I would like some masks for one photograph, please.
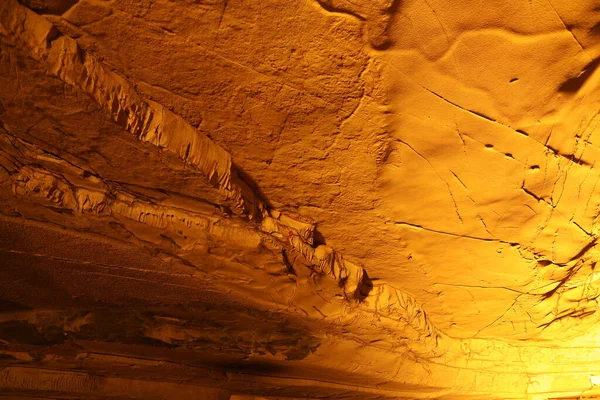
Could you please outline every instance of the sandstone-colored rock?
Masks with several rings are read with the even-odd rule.
[[[325,398],[396,399],[560,399],[600,397],[598,239],[599,198],[600,7],[592,0],[457,1],[453,0],[322,0],[268,1],[234,0],[186,1],[154,0],[4,0],[0,8],[0,393],[21,398],[200,398],[224,400]]]

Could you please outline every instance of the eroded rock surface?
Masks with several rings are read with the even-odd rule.
[[[598,139],[600,100],[600,8],[592,1],[529,0],[525,1],[381,0],[215,1],[123,0],[29,1],[5,0],[0,9],[0,391],[16,396],[111,398],[196,398],[232,399],[277,398],[592,398],[597,393],[600,283],[597,274],[600,197]]]

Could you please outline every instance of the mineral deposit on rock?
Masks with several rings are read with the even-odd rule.
[[[0,0],[0,399],[205,399],[209,400],[346,399],[600,399],[600,392],[600,182],[600,2],[590,0]]]

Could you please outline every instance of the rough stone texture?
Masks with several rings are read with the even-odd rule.
[[[348,399],[481,398],[515,399],[590,398],[600,395],[599,297],[598,262],[600,77],[600,7],[592,0],[457,1],[453,0],[297,0],[291,1],[205,0],[6,0],[0,3],[0,396],[27,398],[200,398],[225,400],[324,398]]]

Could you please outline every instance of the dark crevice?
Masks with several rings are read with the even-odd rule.
[[[339,13],[349,15],[358,19],[361,21],[365,21],[366,19],[365,17],[351,10],[344,7],[336,7],[332,5],[330,1],[324,0],[317,0],[320,6],[325,10],[332,13]]]
[[[524,192],[528,195],[533,198],[537,201],[540,202],[540,201],[545,202],[547,202],[541,197],[540,197],[534,193],[523,186],[521,188],[523,192]]]
[[[576,92],[581,89],[581,88],[593,73],[597,69],[600,64],[600,57],[598,57],[585,66],[581,72],[575,77],[569,79],[562,83],[559,88],[559,91],[564,92],[569,92],[571,93]]]
[[[59,16],[64,14],[76,4],[80,1],[78,0],[19,0],[20,3],[25,6],[39,14],[59,15]]]

